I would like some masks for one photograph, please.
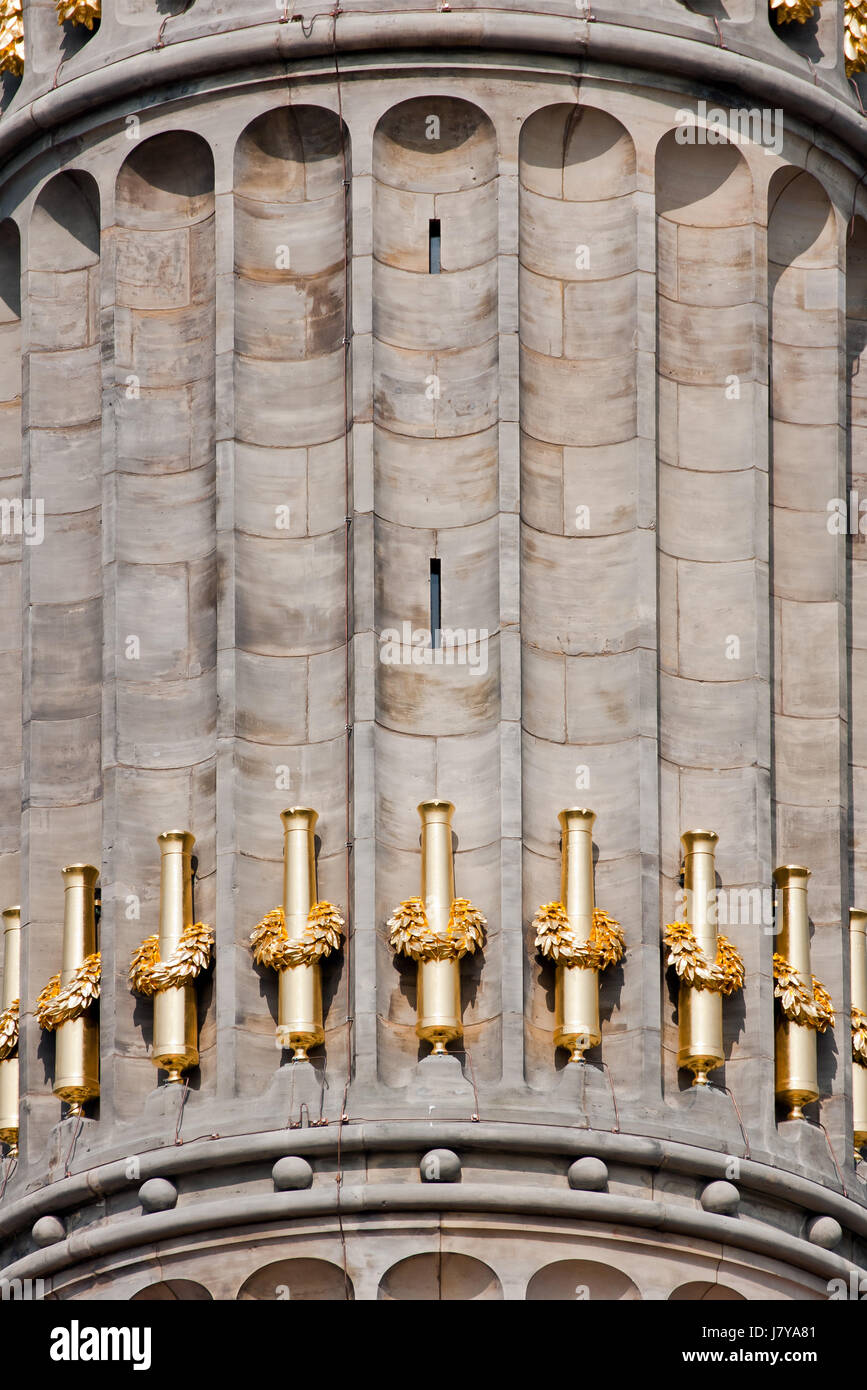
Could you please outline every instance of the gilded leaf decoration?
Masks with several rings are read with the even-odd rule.
[[[0,1013],[0,1061],[5,1060],[13,1054],[18,1044],[19,1028],[19,1000],[14,1000],[9,1007]]]
[[[129,982],[133,991],[146,997],[193,982],[210,963],[213,944],[213,934],[210,927],[202,923],[194,923],[185,928],[180,941],[165,962],[160,960],[158,935],[149,936],[133,954],[129,971]]]
[[[338,908],[325,900],[313,905],[308,914],[307,925],[301,937],[288,938],[283,908],[279,907],[269,912],[256,927],[250,936],[251,948],[257,964],[279,970],[301,965],[310,965],[328,956],[340,946],[345,923]]]
[[[568,915],[562,903],[552,902],[541,905],[531,923],[536,933],[535,944],[542,955],[568,967],[603,970],[620,962],[625,952],[624,936],[619,923],[602,909],[594,910],[590,935],[586,941],[578,940],[571,928]]]
[[[9,73],[18,77],[23,73],[25,54],[22,0],[0,0],[0,74]]]
[[[458,960],[471,953],[484,944],[485,917],[466,898],[453,899],[448,923],[444,933],[440,934],[430,929],[424,904],[419,897],[401,902],[388,921],[390,945],[395,954],[402,954],[414,960],[423,962]]]
[[[54,1031],[64,1023],[80,1018],[100,996],[101,962],[100,952],[88,956],[75,971],[71,980],[67,985],[61,987],[61,974],[53,976],[37,997],[35,1011],[37,1020],[41,1028],[47,1031]]]
[[[699,944],[689,923],[675,921],[664,928],[664,940],[669,949],[666,965],[674,967],[679,978],[686,984],[700,990],[704,989],[728,996],[742,989],[745,977],[743,960],[735,945],[724,936],[718,936],[714,962],[709,961]]]
[[[819,980],[812,976],[812,990],[797,970],[779,954],[775,953],[773,959],[773,970],[775,982],[775,997],[780,1000],[782,1013],[787,1020],[813,1029],[818,1032],[823,1032],[836,1021],[831,997]]]

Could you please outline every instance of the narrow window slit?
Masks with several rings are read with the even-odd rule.
[[[429,224],[429,273],[434,274],[439,274],[441,269],[441,224],[440,219],[430,219]]]
[[[431,648],[439,648],[441,643],[441,559],[430,559],[430,614]]]

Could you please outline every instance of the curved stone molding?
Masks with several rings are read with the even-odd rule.
[[[183,45],[166,45],[155,67],[149,52],[133,54],[109,66],[81,74],[8,115],[0,127],[0,156],[6,156],[41,129],[47,129],[111,100],[179,83],[188,90],[189,82],[255,64],[316,59],[331,63],[336,46],[338,54],[388,49],[393,54],[428,47],[438,62],[437,49],[444,47],[548,54],[553,61],[574,58],[576,43],[575,18],[535,13],[531,16],[493,11],[482,28],[473,13],[431,14],[344,15],[335,34],[327,18],[307,37],[299,33],[300,26],[276,24],[203,36],[185,35]],[[867,146],[867,129],[849,85],[832,88],[814,82],[808,64],[774,66],[769,60],[766,29],[747,53],[684,37],[598,21],[586,27],[577,40],[585,61],[630,65],[642,71],[674,71],[696,83],[701,91],[727,85],[751,92],[761,106],[780,107],[862,150]]]

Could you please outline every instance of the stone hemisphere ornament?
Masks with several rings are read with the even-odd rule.
[[[277,1161],[272,1168],[272,1177],[276,1190],[281,1191],[301,1190],[309,1188],[312,1184],[313,1178],[313,1170],[310,1164],[301,1157],[293,1156],[285,1156]]]
[[[420,1162],[419,1169],[422,1181],[426,1183],[451,1183],[460,1181],[462,1169],[461,1162],[457,1154],[450,1150],[442,1148],[429,1151],[423,1156]]]
[[[807,1234],[809,1242],[822,1249],[832,1250],[838,1246],[843,1236],[843,1229],[837,1220],[828,1216],[818,1216],[809,1221],[807,1228]]]
[[[738,1189],[733,1183],[726,1181],[713,1181],[706,1186],[701,1193],[700,1202],[703,1209],[707,1212],[713,1214],[732,1216],[737,1215],[740,1201],[740,1194]]]
[[[160,1178],[152,1178],[144,1182],[139,1189],[138,1198],[143,1210],[148,1213],[170,1210],[174,1208],[178,1199],[177,1189],[170,1181]]]
[[[569,1186],[574,1190],[587,1191],[604,1191],[608,1181],[608,1172],[607,1165],[600,1159],[590,1156],[585,1156],[572,1163],[568,1171]]]
[[[47,1247],[65,1239],[66,1233],[64,1224],[58,1217],[49,1215],[39,1218],[32,1227],[31,1235],[35,1243],[41,1247]]]

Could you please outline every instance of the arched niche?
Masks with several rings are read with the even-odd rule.
[[[565,1055],[553,1048],[555,966],[538,958],[531,924],[539,904],[552,900],[560,880],[557,813],[574,802],[577,769],[597,758],[607,774],[593,779],[599,850],[596,896],[620,920],[639,918],[641,716],[635,693],[640,684],[641,641],[636,620],[648,580],[643,533],[639,528],[640,449],[637,390],[640,340],[636,151],[629,131],[610,114],[592,106],[562,103],[538,109],[522,126],[519,151],[520,506],[520,620],[522,685],[523,920],[525,924],[525,1068],[532,1085],[549,1088]],[[621,969],[600,976],[602,1020],[630,1006]],[[603,1043],[618,1086],[622,1067],[633,1070],[628,1041],[631,1025],[620,1012],[621,1035]],[[598,574],[617,570],[617,592],[600,590]]]
[[[380,1281],[378,1299],[386,1301],[494,1301],[503,1299],[502,1286],[494,1271],[486,1264],[470,1256],[453,1252],[421,1254],[409,1257],[392,1266]]]
[[[81,171],[67,171],[56,176],[42,189],[35,203],[30,226],[28,263],[30,270],[52,274],[63,274],[92,267],[98,262],[100,253],[100,202],[97,185],[91,175]]]
[[[346,699],[347,581],[346,515],[353,510],[348,490],[347,403],[352,397],[346,346],[351,227],[349,134],[334,111],[302,103],[263,111],[241,133],[234,152],[234,551],[236,796],[233,815],[238,881],[252,924],[281,899],[282,869],[278,814],[286,804],[273,766],[288,768],[296,802],[316,807],[321,848],[317,868],[321,896],[342,902],[346,891],[347,706]],[[245,967],[239,973],[235,1038],[238,1072],[267,1077],[273,1068],[274,1038],[268,1015],[277,1018],[278,971]],[[346,982],[339,956],[322,963],[325,1046],[331,1083],[347,1065]],[[287,519],[275,527],[275,502]]]
[[[197,1301],[201,1302],[213,1301],[213,1296],[208,1289],[196,1281],[185,1279],[170,1279],[149,1285],[135,1293],[129,1301]]]
[[[447,96],[413,97],[389,109],[378,122],[373,141],[373,173],[376,180],[417,193],[426,191],[437,194],[483,186],[495,178],[498,171],[496,134],[490,118],[477,106],[460,98]]]
[[[703,1281],[693,1281],[680,1286],[669,1295],[669,1301],[747,1301],[744,1295],[725,1285]]]
[[[526,1301],[639,1301],[642,1295],[636,1285],[620,1270],[597,1261],[579,1260],[562,1260],[545,1266],[532,1277],[528,1285]]]
[[[8,219],[0,223],[0,477],[20,473],[21,461],[21,245],[19,229],[13,220]]]
[[[768,20],[772,33],[793,53],[808,60],[815,66],[827,67],[836,65],[841,23],[841,11],[845,0],[822,0],[821,5],[817,4],[811,16],[805,22],[785,21],[779,18],[783,8],[772,8],[768,0]]]
[[[275,1262],[262,1267],[249,1276],[237,1293],[237,1301],[354,1301],[354,1291],[352,1283],[341,1267],[328,1261],[319,1259],[295,1258]]]
[[[657,523],[660,776],[662,817],[661,866],[666,922],[677,916],[681,851],[678,831],[711,818],[720,835],[719,871],[726,882],[753,881],[768,852],[755,808],[763,803],[767,754],[756,712],[756,690],[767,687],[764,584],[767,521],[765,460],[763,334],[756,308],[760,287],[762,234],[757,219],[752,175],[745,156],[735,143],[709,143],[720,136],[710,112],[711,129],[693,128],[694,143],[679,144],[679,132],[669,131],[658,144],[656,161],[658,376],[658,519]],[[663,982],[663,1066],[665,1087],[673,1093],[690,1085],[690,1074],[677,1067],[677,994],[670,975]],[[724,1010],[726,1056],[743,1031],[743,1005],[739,996]],[[761,968],[758,933],[744,943],[753,954],[750,976]],[[737,659],[728,659],[726,636],[739,633]]]
[[[155,827],[190,823],[189,778],[195,780],[196,908],[202,920],[214,923],[216,888],[217,611],[218,603],[216,504],[216,273],[214,162],[209,145],[199,134],[181,128],[139,140],[118,172],[115,195],[112,419],[114,428],[112,637],[122,653],[126,634],[141,634],[140,659],[118,666],[116,712],[113,721],[118,816],[135,812],[123,831],[105,831],[114,844],[114,868],[121,881],[137,883],[148,909],[158,896],[159,860],[154,854]],[[133,1059],[141,1040],[141,1021],[152,1013],[126,991],[118,992],[115,1017],[116,1071],[121,1118],[132,1118],[153,1082]],[[216,1072],[215,987],[210,974],[196,993],[200,1015],[200,1084],[206,1089]],[[119,915],[115,923],[119,952],[132,951],[141,938],[140,925]]]
[[[116,194],[117,217],[120,224],[137,227],[161,227],[169,225],[194,223],[213,214],[214,164],[210,147],[200,135],[186,131],[172,131],[152,136],[140,142],[123,163],[118,176]]]
[[[194,7],[195,0],[115,0],[118,16],[122,23],[139,26],[151,25],[159,26],[166,20],[182,15]]]
[[[380,117],[373,139],[373,577],[375,634],[430,631],[434,610],[456,659],[421,669],[379,647],[375,661],[376,861],[376,919],[383,922],[419,881],[417,805],[432,789],[455,804],[457,892],[475,901],[481,883],[489,926],[485,950],[462,960],[463,1021],[467,1048],[476,1048],[477,1081],[493,1079],[501,1067],[500,914],[493,863],[500,855],[502,828],[499,740],[500,699],[499,286],[499,168],[496,130],[481,107],[454,96],[431,95],[400,102]],[[416,967],[394,957],[380,937],[377,947],[380,1074],[388,1085],[411,1084],[421,1048],[416,1033]],[[471,667],[470,633],[484,632],[482,666]],[[410,738],[417,753],[407,759]]]
[[[684,8],[692,13],[716,20],[738,23],[749,23],[754,17],[757,0],[677,0]]]

